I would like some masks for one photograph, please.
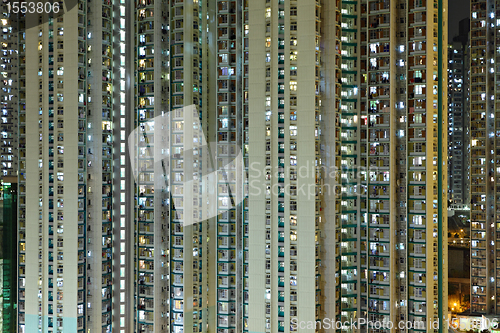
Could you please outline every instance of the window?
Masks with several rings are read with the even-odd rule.
[[[271,8],[269,7],[265,9],[267,10],[266,11],[265,16],[266,18],[270,18],[271,16]]]
[[[422,265],[422,259],[416,258],[414,260],[414,268],[423,268]]]

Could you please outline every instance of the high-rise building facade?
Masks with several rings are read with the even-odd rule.
[[[4,176],[2,184],[3,190],[3,195],[1,203],[2,211],[2,218],[0,231],[1,233],[1,248],[0,252],[1,264],[1,284],[2,291],[0,296],[1,300],[0,309],[1,332],[15,332],[17,328],[17,250],[16,241],[17,243],[17,177],[11,176]]]
[[[448,113],[449,133],[448,145],[449,149],[448,168],[448,197],[450,204],[457,205],[470,205],[470,145],[469,82],[469,73],[470,69],[469,54],[469,35],[470,21],[467,17],[459,22],[459,34],[453,38],[453,43],[449,45],[448,60],[448,101],[449,109]]]
[[[327,286],[331,310],[335,309],[335,288],[329,285],[335,283],[335,260],[328,261],[328,275],[321,275],[324,268],[322,260],[325,250],[321,247],[324,237],[321,233],[322,223],[334,223],[322,220],[321,207],[321,175],[318,170],[321,165],[321,62],[324,47],[328,47],[330,52],[326,55],[332,65],[330,73],[323,73],[331,80],[340,68],[340,36],[335,33],[336,25],[332,22],[323,46],[321,15],[327,20],[340,19],[340,9],[318,1],[249,1],[250,50],[249,55],[249,247],[249,332],[288,332],[292,329],[299,330],[290,323],[312,321],[324,315],[326,308],[322,287],[329,278]],[[334,80],[328,82],[330,108],[339,103],[339,96],[332,91],[341,89]]]
[[[19,331],[132,332],[200,332],[209,329],[227,333],[243,331],[246,326],[247,275],[245,226],[248,219],[244,200],[247,111],[246,80],[248,55],[246,2],[236,1],[162,1],[76,2],[74,8],[65,7],[65,15],[19,16],[18,29],[20,103],[18,109],[20,130],[19,203]],[[209,182],[203,180],[211,171],[217,176]],[[39,23],[26,28],[28,19]],[[236,156],[242,159],[232,163]]]
[[[17,33],[18,25],[17,15],[9,13],[5,1],[0,6],[0,28],[2,32],[2,40],[0,44],[0,144],[0,154],[1,202],[2,212],[0,256],[1,265],[0,316],[0,332],[11,332],[16,330],[17,322],[17,234],[17,176],[18,166],[17,162],[18,156],[17,152],[18,146],[18,114],[17,110],[19,101],[18,62]]]
[[[128,256],[125,268],[129,276],[126,285],[127,298],[126,313],[134,313],[134,318],[128,318],[126,327],[130,330],[140,332],[169,331],[171,317],[176,324],[177,319],[175,315],[168,317],[171,305],[166,301],[170,299],[169,290],[169,264],[176,265],[168,259],[169,250],[175,254],[175,250],[169,248],[169,216],[166,181],[160,182],[161,166],[145,159],[137,162],[138,176],[135,180],[130,173],[121,175],[126,185],[132,189],[126,193],[125,202],[134,202],[134,205],[127,205],[124,216],[127,226],[133,226],[134,232],[127,233],[133,247],[128,249],[128,253],[136,256]],[[131,129],[139,128],[143,134],[153,132],[155,136],[151,142],[146,142],[146,135],[138,136],[139,157],[145,157],[149,154],[154,155],[168,137],[159,140],[157,124],[146,123],[167,110],[166,98],[168,90],[167,72],[169,31],[168,26],[170,17],[167,2],[157,1],[139,1],[127,4],[129,15],[125,18],[130,24],[127,31],[130,36],[125,42],[125,46],[130,54],[131,62],[125,65],[135,64],[134,68],[127,68],[133,76],[132,83],[126,99],[129,105],[126,105],[125,120],[132,128],[126,128],[126,136]],[[172,299],[172,311],[182,310],[183,304],[177,304]],[[137,296],[137,301],[131,301]]]
[[[446,189],[446,39],[445,0],[335,1],[289,0],[246,1],[121,0],[117,1],[79,1],[63,15],[32,16],[40,23],[24,29],[27,18],[19,16],[18,28],[19,144],[19,332],[87,332],[278,332],[303,331],[303,324],[320,320],[415,321],[427,325],[446,315]]]
[[[346,30],[342,37],[355,45],[346,44],[345,51],[349,57],[343,63],[346,68],[343,72],[343,94],[349,96],[341,106],[341,118],[343,161],[349,167],[341,176],[347,181],[342,193],[342,276],[341,302],[345,297],[347,318],[357,315],[370,321],[411,322],[413,327],[403,326],[403,330],[447,331],[444,321],[447,311],[447,158],[447,74],[447,36],[446,1],[416,1],[369,1],[356,6],[348,2],[344,5]],[[357,255],[352,255],[353,246],[359,246]],[[349,86],[350,82],[358,82],[358,86]]]
[[[17,15],[8,12],[6,4],[2,2],[1,9],[0,27],[2,30],[2,40],[0,44],[0,78],[1,82],[0,99],[0,115],[1,119],[0,124],[0,176],[13,176],[17,175],[17,159],[18,155],[15,153],[18,145],[17,128],[18,117],[17,106],[19,96],[17,72],[18,70],[17,64],[18,60],[17,37]]]
[[[341,1],[271,1],[250,3],[250,79],[249,83],[250,179],[249,211],[250,219],[250,284],[249,323],[251,331],[268,332],[314,329],[306,325],[327,318],[343,322],[364,318],[370,322],[415,323],[408,330],[446,331],[444,321],[447,311],[447,209],[447,66],[446,1]]]
[[[248,58],[245,17],[246,3],[240,0],[227,1],[201,1],[139,2],[136,12],[135,50],[137,67],[135,78],[133,127],[138,129],[136,140],[137,149],[136,180],[134,192],[135,208],[127,208],[135,218],[136,238],[135,245],[134,274],[138,299],[136,325],[136,331],[153,332],[167,330],[174,332],[199,332],[211,330],[223,333],[243,332],[246,326],[246,275],[245,226],[248,219],[244,199],[245,179],[246,111],[247,107],[244,65]]]
[[[467,89],[468,85],[466,81],[468,67],[466,63],[467,50],[465,45],[455,43],[449,48],[448,55],[448,103],[449,107],[448,112],[449,136],[448,149],[448,198],[451,204],[469,204],[470,200],[469,191],[470,180],[469,177],[469,158],[468,154],[469,148],[469,123]]]
[[[497,148],[499,142],[498,131],[500,126],[498,110],[497,95],[498,85],[497,64],[500,59],[498,53],[499,42],[497,34],[499,22],[497,17],[498,3],[494,1],[473,1],[471,3],[470,36],[470,132],[471,146],[470,157],[471,177],[470,181],[471,209],[471,313],[498,314],[500,310],[499,295],[500,285],[497,280],[499,276],[497,236],[499,216],[498,194],[500,189],[497,184],[499,175],[500,160]]]
[[[121,259],[113,247],[120,249],[120,229],[114,226],[113,202],[120,202],[120,197],[113,190],[113,179],[117,183],[119,169],[113,169],[114,159],[120,160],[119,150],[113,151],[114,114],[120,115],[120,101],[118,92],[125,80],[120,71],[120,29],[114,30],[113,25],[119,26],[123,5],[109,1],[78,2],[71,8],[60,6],[61,13],[19,15],[20,20],[18,33],[20,102],[19,109],[20,144],[19,153],[19,291],[18,321],[20,332],[50,331],[57,332],[110,332],[112,325],[112,298],[119,304],[120,271],[113,272]],[[116,322],[120,322],[119,307],[114,307]],[[113,282],[118,292],[113,293]],[[114,239],[113,230],[119,237]]]

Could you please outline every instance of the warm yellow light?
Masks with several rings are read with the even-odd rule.
[[[457,303],[454,303],[455,308],[457,305]]]

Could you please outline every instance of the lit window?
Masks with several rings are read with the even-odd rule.
[[[266,18],[270,18],[271,16],[271,8],[266,8],[266,12],[265,16]]]

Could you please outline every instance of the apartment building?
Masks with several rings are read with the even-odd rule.
[[[448,182],[448,197],[452,204],[466,204],[470,203],[470,199],[469,158],[468,154],[470,141],[469,136],[468,91],[468,79],[467,50],[467,44],[455,43],[449,47],[448,56],[448,103],[449,107],[448,116],[449,129],[448,170],[449,177]]]
[[[248,157],[249,143],[248,130],[249,120],[248,116],[249,34],[248,10],[251,0],[232,0],[230,1],[218,1],[212,4],[215,16],[214,37],[213,45],[215,58],[208,57],[208,84],[205,90],[208,94],[208,108],[201,108],[207,114],[206,129],[211,142],[216,142],[217,152],[215,157],[218,165],[207,164],[211,170],[217,170],[217,202],[212,204],[217,207],[216,218],[216,231],[217,240],[215,244],[208,244],[210,253],[217,249],[217,258],[208,258],[208,286],[213,294],[209,294],[209,315],[212,302],[216,300],[216,318],[210,318],[208,329],[212,326],[217,333],[230,333],[245,332],[249,330],[248,318],[249,314],[248,304],[249,294],[248,237],[249,218],[248,205]],[[216,271],[217,282],[210,280]],[[217,96],[210,93],[215,87]],[[212,117],[216,117],[216,123],[212,124]],[[216,110],[216,115],[212,114],[212,110]]]
[[[446,222],[446,99],[446,23],[443,15],[447,1],[354,1],[275,0],[263,2],[240,0],[214,1],[80,1],[63,15],[39,17],[39,25],[18,32],[19,132],[19,331],[82,332],[279,332],[303,330],[293,323],[312,322],[325,318],[431,322],[446,315]]]
[[[40,15],[37,25],[26,27],[27,18],[21,15],[16,36],[19,50],[18,72],[20,104],[15,111],[19,114],[19,296],[18,319],[19,331],[126,332],[198,332],[210,330],[227,333],[242,331],[247,325],[247,277],[246,227],[248,216],[245,200],[247,135],[247,85],[244,76],[248,75],[247,4],[242,1],[137,1],[122,1],[78,1],[74,8],[65,8],[64,15]]]
[[[138,67],[134,75],[136,100],[132,123],[138,130],[133,138],[136,142],[136,178],[134,190],[135,207],[128,208],[137,232],[134,251],[137,255],[133,276],[138,302],[135,323],[136,331],[149,332],[164,330],[175,332],[200,332],[210,330],[225,333],[244,331],[246,325],[246,275],[245,226],[248,220],[244,199],[245,177],[246,114],[247,107],[244,65],[248,60],[245,17],[246,3],[239,1],[186,2],[182,1],[159,2],[141,1],[135,10],[135,43]]]
[[[17,28],[17,16],[9,13],[6,7],[3,3],[0,7],[1,16],[0,21],[0,27],[2,31],[2,39],[0,43],[0,118],[0,173],[2,189],[1,197],[2,215],[1,235],[2,245],[0,250],[1,256],[1,280],[2,292],[0,296],[0,331],[8,332],[16,329],[16,304],[17,296],[16,292],[17,280],[17,247],[16,243],[17,235],[17,161],[18,134],[17,129],[18,115],[17,110],[19,98],[18,79],[16,75],[18,69]]]
[[[340,1],[333,2],[280,0],[274,1],[249,2],[249,18],[251,51],[249,55],[249,226],[249,332],[277,332],[302,331],[292,322],[313,322],[326,314],[333,315],[338,308],[336,297],[335,257],[340,253],[333,251],[335,230],[331,230],[330,254],[322,246],[325,235],[321,229],[333,220],[325,220],[322,209],[326,205],[321,201],[322,177],[321,143],[322,99],[326,108],[331,109],[330,120],[334,119],[334,105],[340,106],[340,86],[335,78],[340,78]],[[331,67],[321,67],[324,56]],[[335,131],[334,123],[329,123],[331,127],[324,130]],[[323,256],[331,256],[325,266]],[[330,132],[332,139],[340,139]]]
[[[118,327],[125,314],[119,315],[120,307],[112,307],[112,298],[119,300],[120,273],[118,261],[122,260],[112,248],[120,249],[120,231],[115,225],[114,210],[120,212],[112,203],[120,201],[119,191],[115,191],[113,182],[119,169],[113,169],[113,159],[120,161],[120,152],[113,153],[113,129],[119,128],[112,114],[120,115],[123,103],[118,92],[124,83],[124,77],[119,75],[123,67],[120,63],[120,35],[114,36],[113,24],[120,21],[124,2],[98,1],[90,2],[80,1],[72,8],[64,7],[64,15],[20,16],[19,29],[17,36],[19,56],[18,82],[20,91],[19,118],[19,240],[19,283],[18,326],[19,332],[85,332],[111,332],[113,317]],[[115,283],[116,292],[111,291]]]
[[[413,323],[406,331],[447,331],[443,321],[447,312],[447,165],[447,64],[446,1],[416,1],[370,1],[357,6],[347,1],[343,7],[344,42],[343,95],[341,110],[342,162],[348,166],[342,176],[347,185],[342,192],[342,258],[342,284],[341,288],[342,316],[349,318],[358,315],[372,321],[399,323],[409,321]],[[360,25],[356,27],[356,18]]]
[[[250,58],[249,97],[250,141],[249,164],[250,295],[249,312],[249,330],[263,332],[314,331],[306,325],[326,318],[344,322],[361,318],[374,322],[411,322],[417,324],[406,331],[446,331],[443,321],[447,313],[447,251],[445,238],[447,234],[447,64],[446,1],[293,1],[252,2],[249,7],[251,53]],[[363,326],[360,331],[380,331],[385,329]]]
[[[17,240],[17,177],[11,176],[4,176],[2,185],[3,187],[3,197],[1,202],[2,214],[2,221],[0,229],[2,249],[0,251],[0,259],[1,271],[0,275],[2,291],[0,298],[0,331],[5,332],[11,332],[16,330],[17,322],[16,309],[17,305],[17,248],[16,244]]]
[[[168,232],[168,218],[166,182],[159,183],[160,166],[151,163],[139,161],[138,168],[139,173],[135,183],[133,177],[123,179],[133,190],[126,194],[126,202],[135,203],[126,207],[127,226],[134,226],[135,233],[129,233],[133,246],[133,252],[137,257],[130,256],[127,262],[131,267],[124,266],[130,276],[128,283],[128,297],[137,296],[137,305],[129,301],[128,313],[135,313],[134,318],[129,318],[129,329],[139,332],[152,332],[167,329],[170,319],[165,314],[169,313],[168,270],[169,258],[165,255],[169,253]],[[168,84],[165,71],[168,55],[164,53],[168,48],[168,27],[162,24],[169,16],[166,2],[156,1],[138,1],[136,5],[128,4],[127,9],[130,13],[126,19],[133,23],[127,31],[132,37],[126,41],[133,45],[126,44],[132,63],[137,65],[133,67],[133,83],[130,96],[126,97],[130,103],[125,113],[131,116],[125,117],[127,123],[131,122],[132,128],[140,128],[143,133],[153,132],[158,124],[148,123],[156,116],[167,110],[165,95]],[[154,154],[161,143],[157,134],[147,148],[142,148],[145,156],[150,153]],[[173,304],[172,309],[182,308],[182,303]],[[138,139],[145,142],[146,136],[139,135]]]
[[[3,37],[0,44],[0,76],[1,80],[0,101],[1,118],[0,127],[0,167],[2,176],[12,176],[17,175],[17,154],[14,154],[18,144],[17,129],[18,116],[16,112],[19,94],[17,78],[16,79],[18,57],[17,42],[17,16],[8,12],[6,6],[2,4],[2,16],[0,19],[0,25]]]
[[[496,118],[500,116],[497,112],[498,106],[496,101],[497,87],[497,75],[498,49],[499,43],[495,34],[500,23],[497,18],[498,4],[494,1],[471,1],[470,38],[470,133],[471,144],[470,159],[471,174],[470,178],[471,206],[471,312],[485,314],[496,314],[500,311],[498,299],[500,285],[497,281],[498,273],[498,267],[497,222],[500,217],[498,213],[498,187],[495,183],[499,174],[500,161],[497,154],[498,136],[498,128],[500,124]]]

